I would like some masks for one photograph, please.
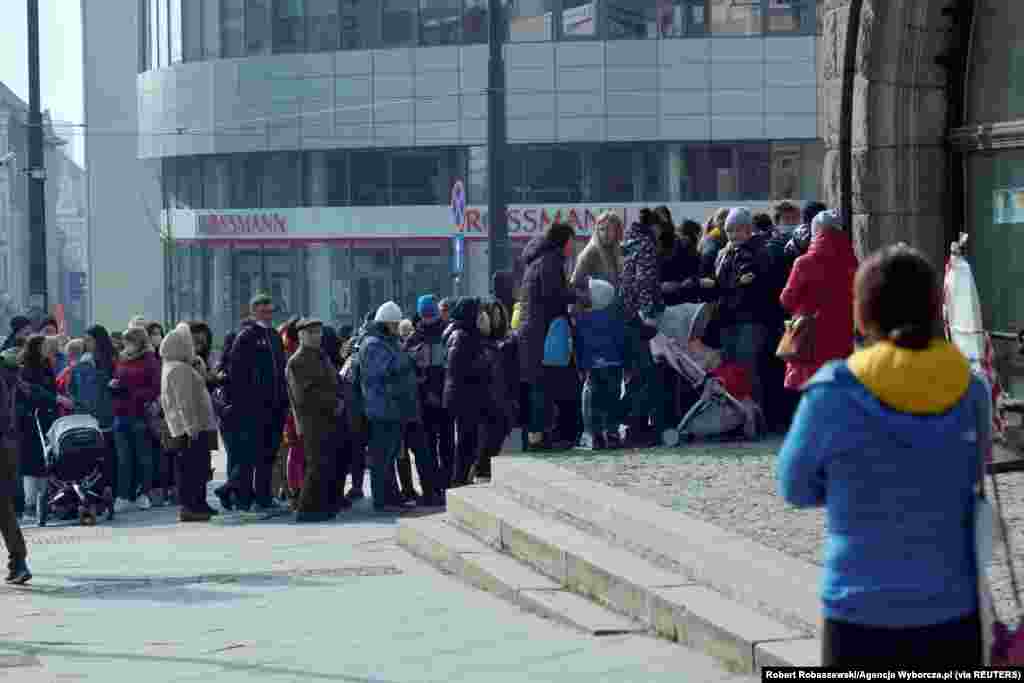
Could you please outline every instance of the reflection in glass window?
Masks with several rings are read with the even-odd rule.
[[[262,182],[261,206],[272,208],[291,208],[299,205],[301,197],[300,186],[302,178],[301,165],[301,157],[299,152],[278,152],[265,155]]]
[[[339,50],[340,44],[341,22],[339,0],[305,0],[306,27],[305,31],[308,48],[310,52]]]
[[[612,146],[595,149],[592,154],[587,155],[592,186],[589,198],[594,201],[611,202],[632,202],[637,198],[634,186],[634,160],[631,146]]]
[[[263,154],[246,154],[244,155],[231,155],[232,201],[232,208],[257,208],[261,206],[260,195],[261,184],[263,175]]]
[[[483,146],[477,146],[468,148],[468,182],[466,182],[467,198],[467,203],[476,204],[485,204],[488,200],[488,183],[487,148]],[[509,179],[506,177],[506,186]]]
[[[273,49],[274,53],[294,53],[303,51],[305,47],[305,24],[303,14],[303,0],[273,0],[273,23],[272,27]]]
[[[222,55],[226,58],[240,57],[245,55],[245,0],[221,0],[221,33]]]
[[[418,0],[382,0],[382,43],[386,46],[407,46],[414,45],[416,41],[416,36],[418,5]]]
[[[182,27],[183,59],[187,62],[201,61],[204,57],[203,39],[204,23],[204,0],[188,0],[181,5],[182,15]]]
[[[169,15],[168,20],[169,44],[169,62],[172,64],[181,63],[183,58],[182,14],[182,0],[168,0]]]
[[[230,159],[226,156],[207,156],[202,158],[203,168],[203,208],[218,209],[231,208]]]
[[[656,0],[659,33],[663,37],[675,37],[704,35],[706,31],[707,16],[706,7],[706,0]]]
[[[707,0],[710,7],[709,25],[708,29],[711,34],[760,34],[762,30],[762,23],[761,0]]]
[[[441,167],[439,155],[436,151],[416,151],[412,152],[395,152],[391,160],[392,167],[391,178],[392,183],[391,202],[395,205],[418,205],[437,204],[442,201],[442,194],[439,190],[441,183]]]
[[[649,201],[663,201],[668,200],[666,176],[666,161],[665,146],[658,144],[645,144],[640,146],[634,146],[634,150],[636,162],[641,165],[641,176],[643,180],[642,199]]]
[[[342,151],[313,151],[306,153],[307,157],[305,168],[305,206],[344,206],[348,204],[348,156]]]
[[[351,201],[354,206],[385,206],[389,204],[389,172],[388,154],[383,151],[358,151],[351,154],[351,167],[359,171],[351,178]]]
[[[768,12],[767,31],[771,33],[814,33],[816,20],[816,4],[814,0],[768,0]]]
[[[462,0],[420,0],[420,41],[422,45],[447,45],[458,44],[460,40],[460,29],[462,21]]]
[[[657,37],[657,12],[662,4],[668,4],[661,0],[606,0],[606,13],[609,38],[629,38],[636,39]]]
[[[512,42],[549,41],[553,39],[552,20],[554,4],[552,0],[510,0],[505,9],[508,26],[508,39]]]
[[[377,35],[379,28],[378,22],[380,6],[380,0],[341,0],[342,26],[342,49],[349,50],[370,48],[376,45]]]
[[[156,29],[154,42],[156,49],[156,58],[155,63],[158,69],[168,66],[168,45],[167,41],[168,37],[167,29],[168,21],[166,0],[156,0]]]
[[[464,44],[474,44],[487,43],[489,34],[488,0],[465,0],[465,9],[462,26]]]
[[[548,146],[544,147],[525,148],[522,153],[523,163],[522,178],[523,200],[529,202],[571,203],[582,201],[582,162],[580,150],[565,146]]]
[[[245,31],[248,55],[258,55],[269,54],[271,50],[271,27],[270,0],[246,0]]]
[[[567,39],[596,36],[597,20],[597,6],[595,0],[562,0],[562,37]]]

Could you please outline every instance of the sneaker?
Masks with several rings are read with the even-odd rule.
[[[118,514],[135,509],[135,504],[131,501],[121,498],[117,498],[114,504],[114,510],[115,514]]]
[[[148,510],[152,508],[153,504],[151,500],[147,494],[142,494],[137,498],[136,503],[138,509],[143,510]]]
[[[6,584],[15,585],[23,585],[31,581],[32,575],[25,560],[16,560],[5,580]]]
[[[584,433],[576,446],[576,450],[585,451],[595,451],[602,450],[600,440],[596,436],[589,433]]]

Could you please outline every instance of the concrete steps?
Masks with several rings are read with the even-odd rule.
[[[525,458],[512,474],[510,465],[519,458],[496,458],[493,485],[460,488],[448,492],[448,514],[443,517],[401,520],[398,533],[400,546],[477,586],[594,634],[622,632],[617,629],[646,630],[715,658],[728,672],[756,674],[762,666],[812,666],[818,664],[820,645],[811,628],[795,626],[729,596],[676,564],[654,561],[661,554],[673,552],[665,545],[675,542],[678,530],[655,543],[651,529],[642,525],[635,510],[621,516],[611,503],[629,502],[592,499],[613,489],[581,479],[567,479],[563,470]],[[618,542],[623,521],[659,552],[637,552],[636,545]],[[731,557],[748,576],[761,562],[755,558]],[[715,528],[705,542],[732,542]],[[693,552],[702,545],[699,539],[689,539],[682,549]],[[587,604],[599,611],[588,613],[581,605]],[[530,471],[530,463],[541,466],[540,471]]]
[[[614,635],[646,632],[646,626],[602,607],[565,589],[557,583],[509,556],[489,547],[466,533],[455,528],[444,515],[402,520],[399,525],[398,543],[413,554],[481,589],[518,604],[528,610],[594,636]]]

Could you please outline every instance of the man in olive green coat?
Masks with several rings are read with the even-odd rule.
[[[300,347],[286,364],[289,395],[297,429],[305,444],[305,472],[301,495],[298,502],[296,522],[320,522],[329,520],[337,514],[335,441],[339,418],[338,379],[332,365],[325,360],[321,352],[322,322],[317,319],[303,319],[298,324]]]

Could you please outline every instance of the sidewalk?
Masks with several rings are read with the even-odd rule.
[[[642,683],[741,680],[727,675],[709,658],[645,635],[593,638],[546,621],[436,572],[395,546],[395,520],[372,516],[365,500],[338,523],[297,527],[283,519],[241,526],[177,525],[172,509],[126,513],[112,526],[27,529],[35,580],[25,589],[0,588],[0,679],[28,683],[62,681],[214,681],[218,683],[263,681],[426,682],[457,681],[499,683],[598,681]]]

